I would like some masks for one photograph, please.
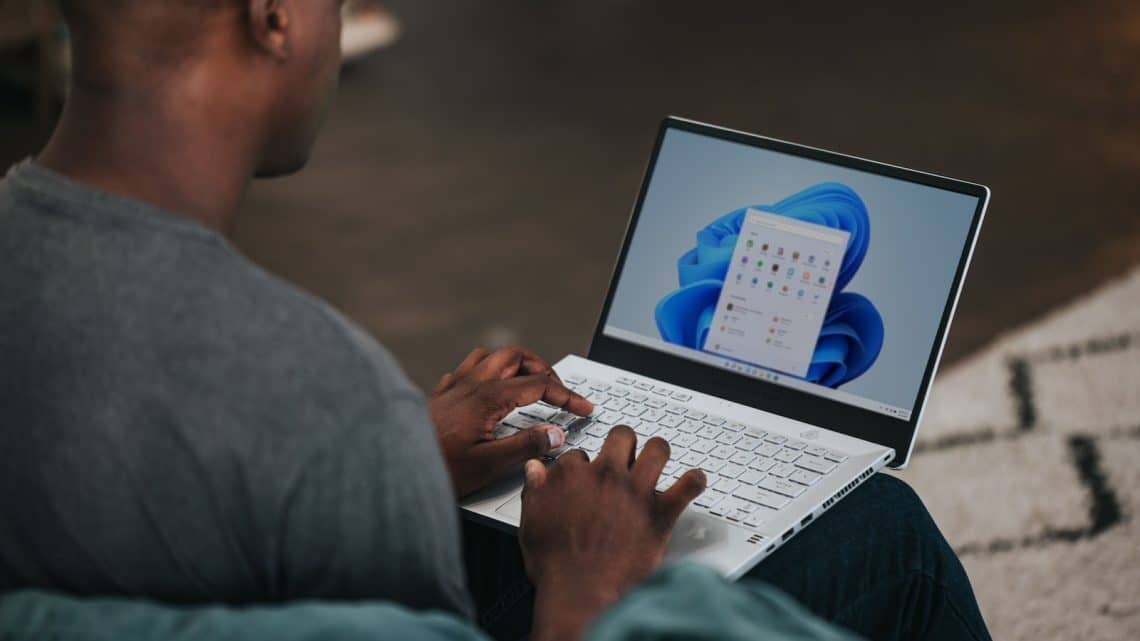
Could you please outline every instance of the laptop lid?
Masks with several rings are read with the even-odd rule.
[[[896,468],[907,463],[990,193],[984,186],[672,117],[662,123],[589,352],[590,359],[893,448]]]

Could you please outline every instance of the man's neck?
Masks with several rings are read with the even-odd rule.
[[[225,234],[231,229],[239,203],[256,165],[250,133],[228,125],[226,116],[212,111],[208,96],[187,92],[113,92],[94,87],[73,86],[60,120],[49,142],[36,161],[74,180],[108,192],[137,200],[198,221]]]

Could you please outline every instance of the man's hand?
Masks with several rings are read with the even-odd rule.
[[[613,427],[595,461],[590,462],[584,452],[575,449],[563,455],[549,469],[537,460],[526,463],[520,532],[519,536],[527,571],[537,590],[534,637],[543,641],[558,639],[578,639],[584,627],[629,588],[660,566],[675,522],[688,504],[705,490],[706,478],[700,470],[690,470],[662,494],[655,493],[655,485],[671,453],[668,443],[660,438],[650,439],[635,462],[636,434],[628,426]]]
[[[492,432],[495,425],[515,409],[541,400],[581,416],[589,416],[594,406],[583,397],[569,390],[546,362],[529,350],[517,346],[493,352],[480,348],[472,352],[454,372],[444,375],[432,393],[428,406],[456,493],[461,497],[477,490],[528,459],[538,457],[562,446],[565,440],[565,433],[556,425],[537,426],[510,437],[495,441]]]

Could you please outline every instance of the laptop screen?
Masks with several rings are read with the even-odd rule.
[[[977,196],[671,127],[664,133],[601,331],[609,337],[906,421],[914,411],[979,203]]]

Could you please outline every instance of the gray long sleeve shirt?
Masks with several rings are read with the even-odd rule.
[[[378,599],[470,615],[461,560],[455,502],[422,397],[385,349],[326,305],[267,274],[242,257],[223,237],[187,219],[79,184],[27,161],[0,180],[0,591],[36,586],[83,595],[143,595],[167,601],[249,603],[301,598]]]

